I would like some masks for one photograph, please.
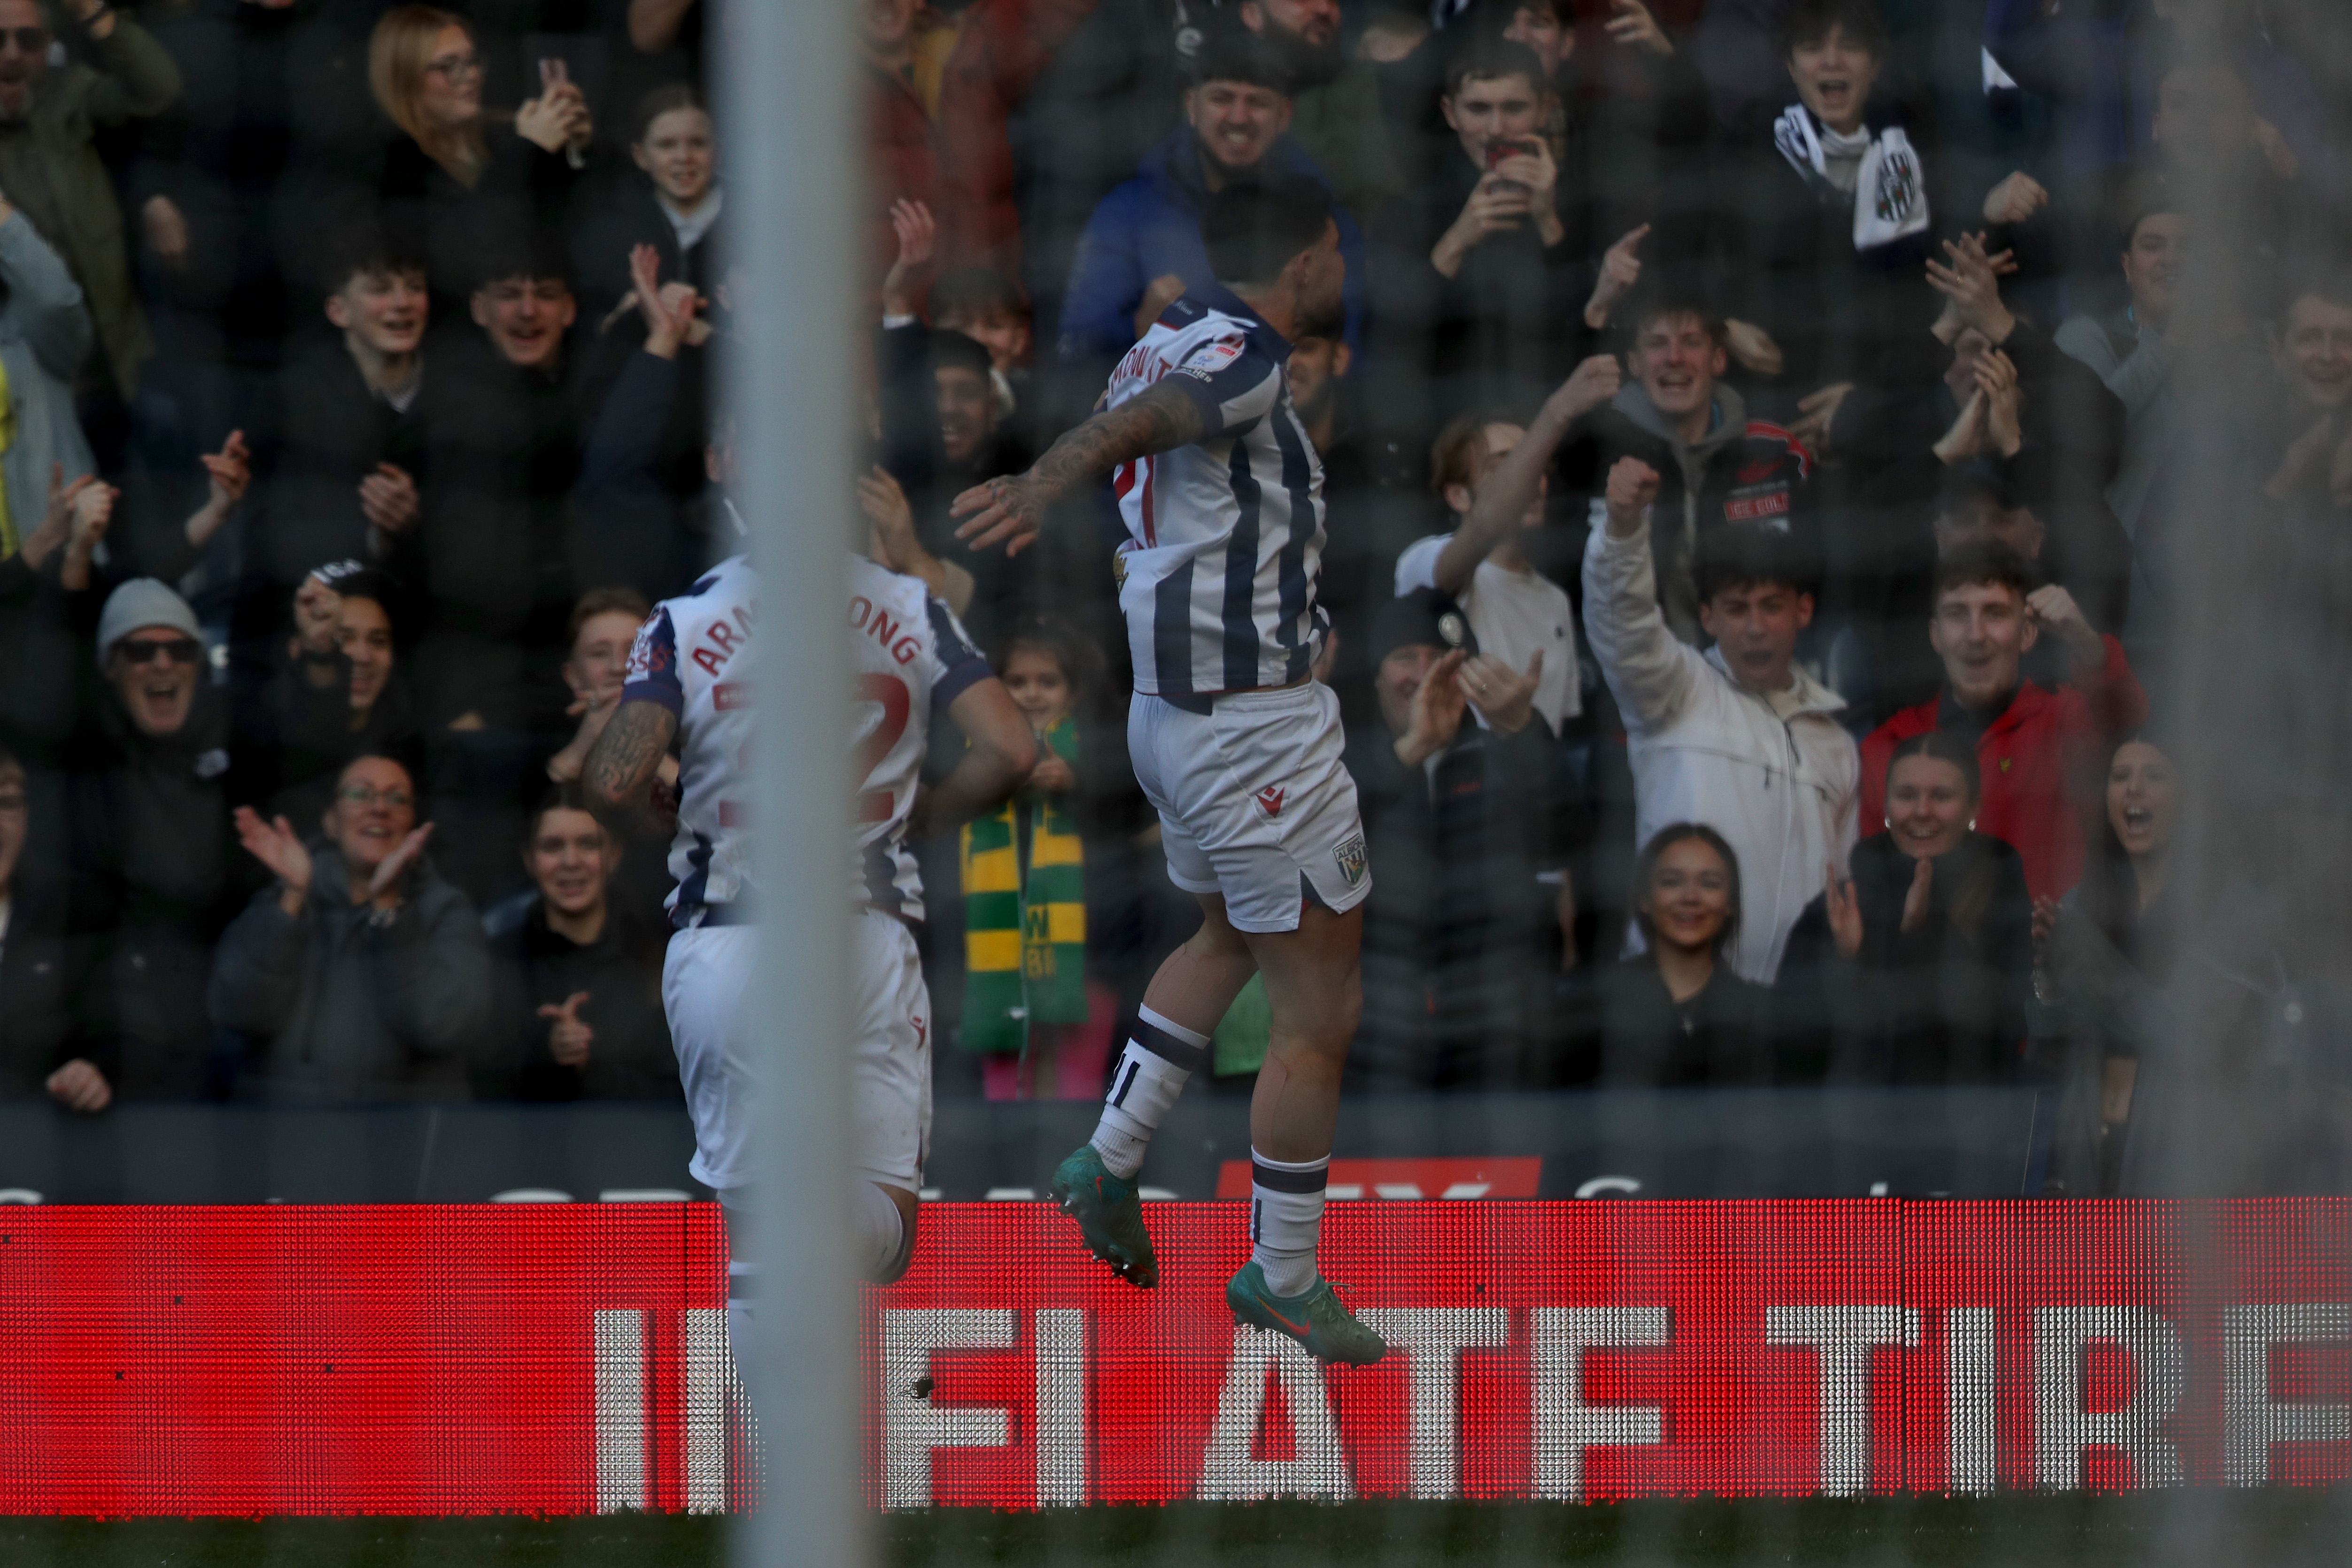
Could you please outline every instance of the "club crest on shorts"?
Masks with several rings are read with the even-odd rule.
[[[1334,852],[1336,862],[1344,879],[1350,887],[1360,884],[1368,873],[1365,837],[1360,832],[1338,846]]]
[[[1286,791],[1282,787],[1271,785],[1255,791],[1254,798],[1260,808],[1270,820],[1278,817],[1286,798]]]

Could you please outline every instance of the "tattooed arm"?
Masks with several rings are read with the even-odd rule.
[[[965,518],[956,534],[976,550],[1004,543],[1009,558],[1034,540],[1051,505],[1101,480],[1120,464],[1192,444],[1201,438],[1204,422],[1197,401],[1165,380],[1117,408],[1101,412],[1062,435],[1025,474],[991,480],[967,490],[954,501],[950,516]]]
[[[607,826],[625,837],[659,837],[668,831],[652,807],[651,788],[677,729],[677,717],[659,702],[638,700],[620,704],[583,765],[582,780],[590,809]]]

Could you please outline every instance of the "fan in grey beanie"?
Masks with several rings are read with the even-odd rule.
[[[98,632],[96,655],[102,667],[115,644],[134,632],[150,627],[173,629],[201,642],[201,632],[195,614],[184,600],[163,582],[152,577],[127,580],[112,591],[102,608]]]

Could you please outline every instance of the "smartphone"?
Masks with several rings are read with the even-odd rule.
[[[1534,144],[1527,141],[1512,139],[1498,139],[1489,142],[1486,148],[1486,167],[1490,172],[1510,158],[1534,154]],[[1530,188],[1523,182],[1513,180],[1496,181],[1496,187],[1521,194],[1530,194]]]

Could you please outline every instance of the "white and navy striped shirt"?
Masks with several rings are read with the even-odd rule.
[[[1138,692],[1173,696],[1284,685],[1306,677],[1328,622],[1316,603],[1316,585],[1323,533],[1322,468],[1292,402],[1286,371],[1289,344],[1243,302],[1220,287],[1174,302],[1120,362],[1102,404],[1113,409],[1166,379],[1196,400],[1203,428],[1198,443],[1120,465],[1113,486],[1129,538],[1116,557]]]

